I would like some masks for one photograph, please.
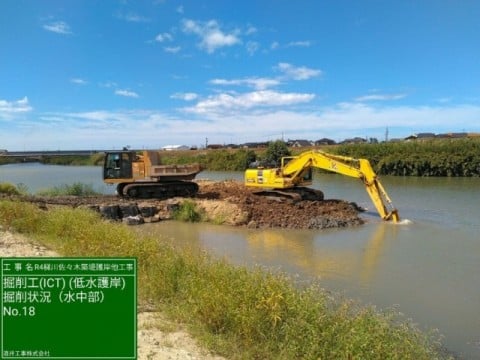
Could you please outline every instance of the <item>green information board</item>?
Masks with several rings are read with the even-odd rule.
[[[39,258],[1,258],[1,346],[0,359],[23,359],[28,358],[51,359],[136,359],[137,351],[137,299],[137,266],[135,258]]]

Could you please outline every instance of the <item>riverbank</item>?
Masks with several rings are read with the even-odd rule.
[[[157,312],[152,312],[140,311],[137,315],[137,328],[138,360],[152,359],[161,360],[171,360],[175,359],[182,360],[221,360],[225,358],[213,355],[206,350],[201,348],[193,338],[184,328],[182,325],[167,319],[164,314]],[[0,228],[0,257],[56,257],[60,256],[58,253],[44,246],[21,234],[4,231]]]
[[[450,357],[441,351],[440,344],[434,334],[422,334],[414,324],[393,311],[381,312],[372,307],[363,307],[351,301],[335,297],[315,284],[298,288],[290,277],[259,268],[251,270],[233,266],[224,261],[216,259],[197,249],[177,247],[165,238],[135,235],[128,227],[115,225],[100,219],[99,215],[85,209],[56,208],[46,212],[34,205],[16,201],[0,201],[0,224],[4,230],[25,234],[39,241],[48,248],[54,249],[64,256],[117,256],[136,257],[138,262],[138,303],[142,309],[150,309],[164,313],[172,322],[185,324],[200,342],[213,352],[235,359],[257,358],[268,359],[366,358],[373,359],[441,359]]]
[[[52,208],[56,206],[81,207],[87,207],[101,213],[103,217],[133,225],[172,219],[183,206],[190,206],[196,218],[183,219],[189,221],[203,221],[219,224],[252,228],[324,229],[355,226],[363,224],[363,220],[359,216],[361,209],[356,204],[337,199],[291,201],[284,199],[255,195],[251,190],[239,182],[231,181],[212,182],[208,181],[199,181],[200,192],[193,198],[186,199],[178,198],[164,200],[150,199],[131,199],[105,195],[93,196],[9,196],[8,199],[15,199],[36,204],[44,209]]]

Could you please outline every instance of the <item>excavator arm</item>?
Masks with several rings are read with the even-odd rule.
[[[367,159],[359,159],[331,154],[316,150],[317,151],[308,151],[294,157],[283,158],[281,168],[272,170],[265,170],[265,176],[262,172],[262,179],[253,179],[248,169],[246,175],[246,185],[251,186],[281,188],[287,189],[292,187],[305,185],[305,174],[313,168],[317,168],[359,179],[363,182],[370,197],[377,211],[383,220],[392,220],[396,222],[400,221],[397,209],[394,208],[392,202]]]

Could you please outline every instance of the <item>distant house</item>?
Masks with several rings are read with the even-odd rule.
[[[185,145],[167,145],[163,147],[160,149],[168,151],[179,150],[188,150],[191,148]]]
[[[433,139],[437,136],[433,133],[417,133],[419,134],[414,134],[409,136],[405,138],[406,141],[419,140],[428,140]]]
[[[258,143],[250,142],[246,143],[245,143],[241,145],[244,148],[256,148],[258,147]]]
[[[207,149],[220,149],[224,147],[223,145],[219,144],[209,144],[208,146],[207,144]]]
[[[291,147],[309,147],[313,145],[311,141],[307,140],[299,139],[297,140],[289,140],[287,141],[287,145]]]
[[[464,132],[459,132],[461,133],[445,133],[436,135],[436,138],[451,139],[455,139],[464,138],[468,137],[468,133]]]
[[[468,137],[468,133],[462,132],[458,133],[451,133],[449,134],[451,138],[464,138]]]
[[[356,137],[352,138],[343,140],[340,144],[355,144],[366,143],[367,141],[366,139],[359,137]]]
[[[325,145],[334,145],[337,143],[334,140],[326,138],[321,138],[323,139],[316,140],[314,143],[316,146]]]
[[[268,147],[268,143],[264,142],[249,142],[241,145],[241,147],[246,148],[264,148]]]

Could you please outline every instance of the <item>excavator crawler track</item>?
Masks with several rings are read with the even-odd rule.
[[[312,201],[321,201],[324,199],[324,195],[322,191],[309,188],[305,187],[296,187],[292,188],[278,190],[274,189],[268,190],[261,190],[252,192],[256,195],[267,197],[278,201],[286,200],[295,203],[299,201],[305,200]]]

